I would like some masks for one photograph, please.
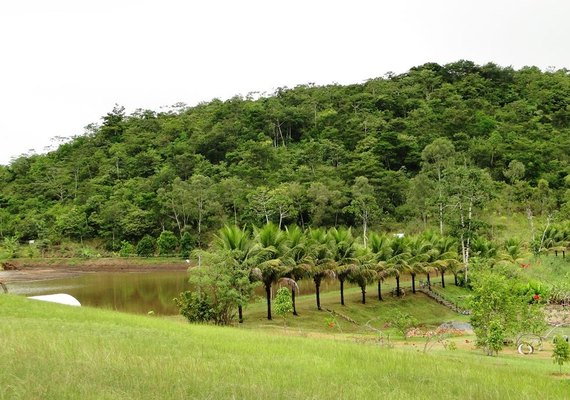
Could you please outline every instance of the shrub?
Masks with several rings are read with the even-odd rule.
[[[174,299],[176,304],[179,309],[180,314],[187,318],[189,322],[208,322],[214,318],[214,311],[211,300],[207,294],[203,292],[196,292],[186,291],[181,293],[179,297]]]
[[[181,257],[186,258],[186,259],[190,257],[190,254],[192,250],[195,245],[195,240],[189,232],[184,232],[180,240],[180,253]]]
[[[121,241],[121,246],[119,250],[119,255],[122,257],[128,257],[134,254],[135,254],[136,249],[135,249],[134,245],[127,241]]]
[[[156,243],[157,245],[158,251],[160,255],[169,255],[174,253],[176,248],[178,244],[178,240],[172,231],[163,231],[158,238]]]
[[[277,291],[276,296],[274,302],[274,309],[276,314],[284,319],[284,325],[286,320],[287,315],[293,311],[293,307],[291,293],[286,287],[282,287]]]
[[[393,316],[391,321],[391,325],[399,331],[403,335],[405,339],[407,339],[409,330],[417,325],[418,323],[417,319],[407,313],[403,313],[399,311],[396,311]]]
[[[555,336],[553,343],[554,343],[552,358],[553,356],[553,362],[559,365],[560,371],[562,371],[562,367],[564,363],[570,361],[570,344],[564,338],[559,335]]]
[[[147,235],[146,235],[138,242],[136,250],[137,254],[138,255],[144,257],[149,257],[153,255],[154,255],[155,249],[155,242],[151,236]]]

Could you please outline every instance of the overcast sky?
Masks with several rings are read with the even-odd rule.
[[[240,0],[19,0],[0,2],[0,164],[6,164],[14,157],[34,149],[38,152],[55,143],[51,138],[81,135],[88,124],[97,122],[118,103],[131,112],[138,108],[155,109],[181,102],[191,105],[217,97],[223,99],[255,91],[270,92],[279,87],[308,83],[357,83],[392,72],[401,73],[414,66],[429,62],[446,63],[466,58],[480,64],[492,61],[503,66],[535,65],[541,68],[570,68],[570,1],[564,0],[396,0],[390,1]]]

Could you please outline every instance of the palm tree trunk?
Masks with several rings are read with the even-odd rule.
[[[444,275],[445,271],[441,271],[441,278],[442,288],[445,288],[445,282]]]
[[[297,316],[298,314],[296,310],[296,304],[295,299],[296,293],[294,289],[292,289],[292,301],[293,311],[293,315]]]
[[[345,306],[344,299],[344,279],[339,279],[340,283],[340,289],[341,301],[341,305]]]
[[[238,305],[238,317],[239,323],[243,323],[243,310],[242,305]]]
[[[412,282],[412,293],[414,294],[416,293],[415,284],[415,278],[416,274],[411,274]]]
[[[383,300],[381,292],[381,282],[382,281],[378,280],[378,300],[381,301]]]
[[[268,320],[272,320],[271,311],[271,284],[265,284],[266,295],[267,303],[267,318]]]
[[[397,287],[396,290],[397,296],[400,296],[400,278],[397,274],[396,279],[396,283]]]
[[[366,288],[365,286],[361,286],[362,300],[362,304],[366,304],[366,300],[365,298],[366,292]]]
[[[431,283],[430,278],[430,274],[429,272],[426,274],[427,278],[428,290],[431,290]]]
[[[454,282],[455,286],[458,286],[458,280],[457,275],[458,274],[454,273]]]
[[[319,282],[315,282],[316,294],[317,309],[320,311],[321,310],[320,299],[320,280]]]

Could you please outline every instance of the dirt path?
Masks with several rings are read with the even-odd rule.
[[[72,277],[87,273],[106,272],[147,272],[170,271],[185,271],[190,265],[182,260],[161,260],[154,263],[150,260],[144,260],[144,263],[137,260],[107,258],[105,259],[83,260],[71,263],[70,260],[38,260],[14,262],[18,269],[7,271],[0,270],[0,281],[6,283],[58,279]]]

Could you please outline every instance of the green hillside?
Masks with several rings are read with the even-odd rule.
[[[225,101],[217,100],[191,107],[180,105],[163,111],[139,110],[127,116],[120,105],[66,144],[46,155],[23,156],[0,168],[0,237],[21,242],[35,239],[35,247],[27,251],[32,255],[47,254],[58,246],[56,254],[67,254],[66,241],[96,245],[98,251],[127,251],[147,234],[155,240],[165,229],[180,238],[187,232],[187,242],[202,247],[223,223],[258,224],[269,222],[315,227],[346,226],[365,229],[356,204],[363,201],[370,206],[367,224],[377,230],[416,232],[431,228],[458,235],[458,206],[470,192],[477,234],[497,239],[514,232],[527,242],[537,239],[546,220],[565,220],[569,216],[570,80],[567,70],[543,71],[531,66],[518,70],[493,64],[477,65],[466,60],[443,65],[430,63],[411,68],[407,73],[374,78],[360,84],[279,88],[272,95],[235,97]]]

